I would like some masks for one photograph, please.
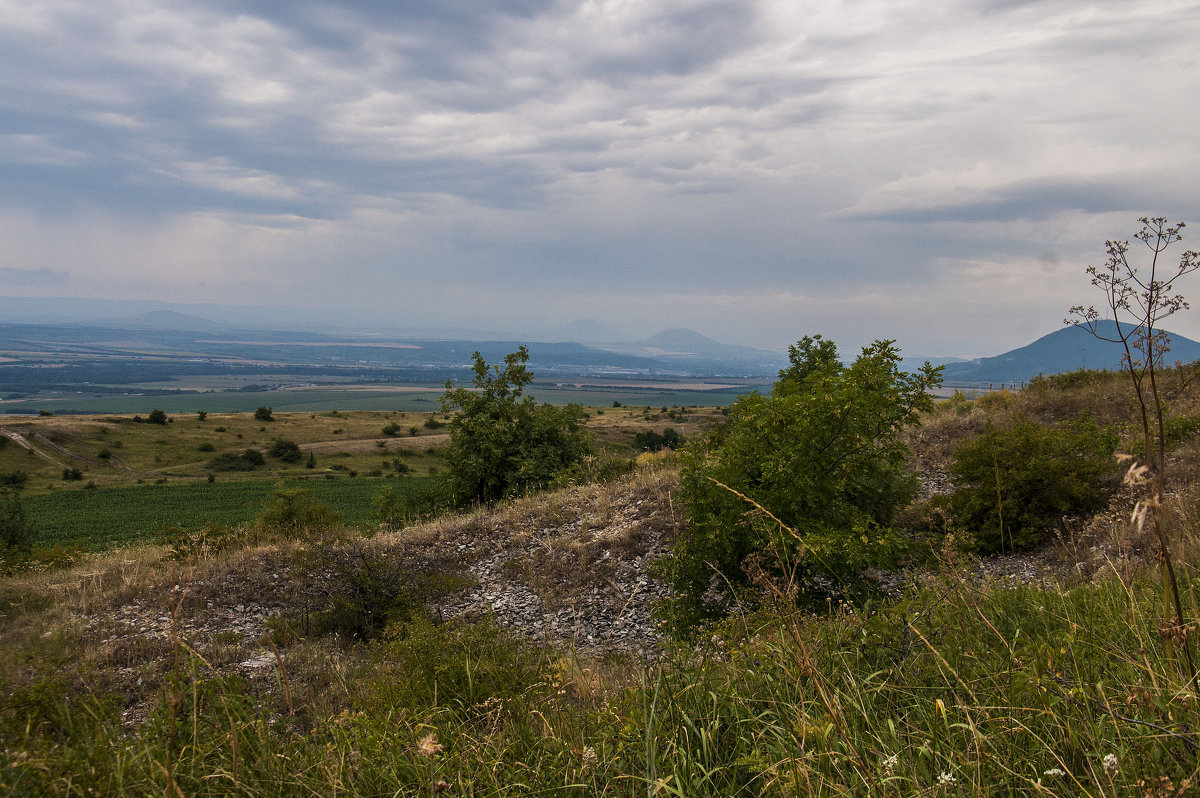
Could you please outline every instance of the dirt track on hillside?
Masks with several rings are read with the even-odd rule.
[[[442,448],[448,444],[449,434],[424,435],[416,437],[385,437],[369,439],[330,440],[304,444],[300,444],[300,449],[305,452],[312,452],[316,454],[325,454],[337,452],[350,452],[377,451],[381,453],[388,451],[423,451],[429,448]],[[379,441],[386,442],[386,447],[378,447]]]

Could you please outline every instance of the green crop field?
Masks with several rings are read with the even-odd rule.
[[[168,525],[196,529],[210,521],[231,526],[251,520],[271,497],[275,484],[268,481],[218,481],[213,483],[142,485],[107,489],[60,491],[45,495],[27,497],[23,503],[28,520],[37,531],[37,545],[46,547],[60,545],[98,551],[121,545],[150,541]],[[373,509],[371,497],[388,485],[398,494],[428,482],[427,478],[390,478],[292,479],[282,483],[288,488],[302,487],[312,489],[318,499],[343,514],[348,524],[361,525],[367,522]]]

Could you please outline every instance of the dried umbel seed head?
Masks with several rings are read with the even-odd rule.
[[[420,757],[430,758],[440,753],[444,750],[444,746],[439,744],[436,733],[431,732],[424,737],[418,742],[417,753]]]

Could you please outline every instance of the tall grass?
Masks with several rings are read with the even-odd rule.
[[[976,584],[950,565],[895,602],[857,608],[833,605],[825,615],[770,610],[708,630],[701,645],[674,647],[649,664],[630,657],[598,659],[523,643],[485,622],[474,625],[436,624],[423,617],[393,626],[333,678],[295,650],[279,654],[275,679],[261,684],[219,672],[181,639],[178,665],[150,699],[148,719],[132,728],[121,718],[130,696],[89,692],[79,680],[86,667],[61,651],[66,667],[44,670],[35,678],[6,678],[2,708],[2,794],[207,795],[735,795],[1184,795],[1193,789],[1200,750],[1196,696],[1168,656],[1159,630],[1161,585],[1150,572],[1123,581],[1113,573],[1071,588]],[[326,681],[319,702],[306,682]],[[1195,584],[1184,578],[1182,588],[1195,603]]]

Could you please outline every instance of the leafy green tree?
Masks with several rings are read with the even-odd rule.
[[[473,389],[457,388],[448,380],[442,402],[445,412],[458,411],[450,423],[450,442],[445,453],[451,494],[456,505],[492,501],[546,485],[568,469],[582,461],[592,450],[591,437],[586,428],[586,416],[581,405],[572,404],[562,407],[535,404],[532,398],[522,393],[534,376],[526,366],[529,351],[523,346],[505,357],[503,366],[489,366],[478,352],[473,353]]]
[[[1091,417],[1085,417],[1068,426],[1053,428],[1019,416],[1003,427],[989,425],[982,434],[958,446],[951,472],[957,487],[949,502],[957,523],[974,535],[980,551],[987,553],[1025,548],[1042,542],[1066,516],[1078,516],[1102,507],[1111,492],[1117,436],[1111,429],[1101,428]]]
[[[731,406],[726,425],[686,447],[679,494],[689,523],[677,540],[667,567],[677,592],[675,620],[686,627],[706,617],[720,614],[732,596],[717,600],[703,598],[713,582],[739,589],[748,583],[748,565],[792,577],[797,586],[805,575],[822,574],[846,580],[871,563],[882,562],[895,554],[896,542],[887,527],[897,509],[914,497],[918,481],[906,466],[906,448],[897,435],[903,427],[918,424],[920,412],[933,406],[928,390],[941,383],[940,369],[926,364],[916,375],[900,370],[900,355],[893,341],[875,341],[850,366],[841,363],[834,343],[812,335],[789,349],[789,366],[781,371],[770,395],[749,394]]]

